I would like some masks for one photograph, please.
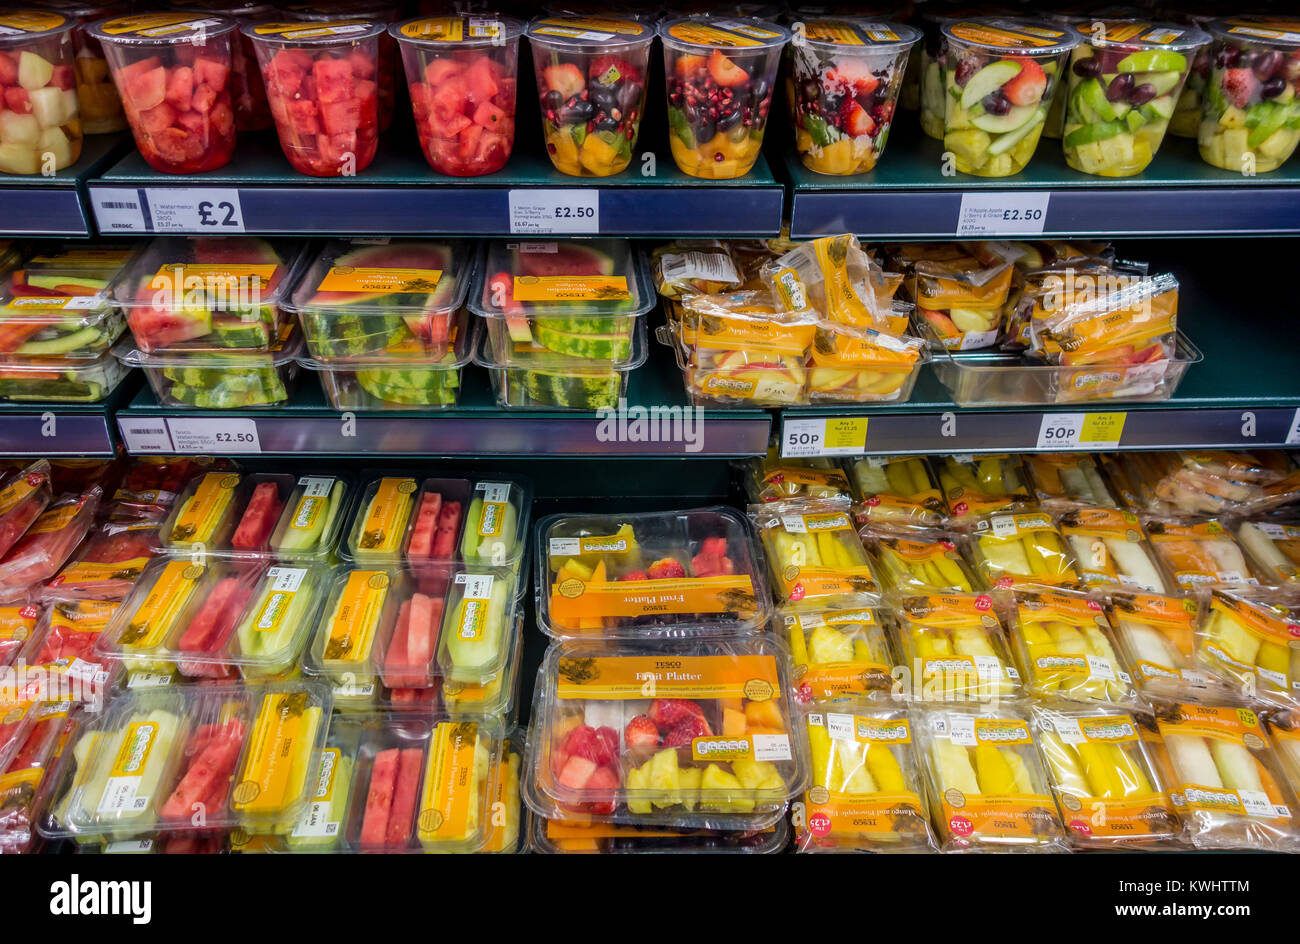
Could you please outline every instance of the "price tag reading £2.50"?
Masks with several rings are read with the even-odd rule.
[[[255,419],[245,418],[172,418],[167,419],[167,426],[176,451],[181,454],[217,455],[235,453],[253,454],[262,453]]]
[[[1051,193],[1042,191],[987,193],[969,192],[963,194],[956,229],[957,237],[980,237],[1042,234],[1044,230]]]
[[[599,190],[515,189],[509,192],[510,233],[515,234],[596,234],[600,232]]]

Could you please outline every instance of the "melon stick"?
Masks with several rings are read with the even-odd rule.
[[[1239,792],[1254,792],[1260,794],[1266,793],[1265,789],[1259,774],[1258,764],[1252,754],[1241,744],[1214,739],[1210,739],[1209,750],[1224,786],[1228,789]]]
[[[1285,574],[1291,572],[1295,565],[1276,546],[1272,538],[1253,523],[1247,523],[1242,525],[1237,535],[1239,542],[1262,564],[1276,574]]]
[[[1165,733],[1163,740],[1182,785],[1191,785],[1220,790],[1224,789],[1224,785],[1205,738],[1193,735],[1173,734]]]
[[[1259,637],[1250,632],[1229,615],[1216,607],[1212,611],[1204,632],[1209,640],[1218,645],[1227,657],[1243,666],[1254,666],[1262,643]]]
[[[1249,569],[1237,545],[1229,537],[1205,541],[1206,549],[1216,562],[1218,574],[1235,574],[1243,578],[1249,576]]]
[[[322,539],[330,533],[342,504],[344,486],[341,480],[335,479],[329,495],[323,499],[325,506],[324,512],[312,514],[306,503],[321,502],[321,498],[300,496],[293,502],[290,512],[293,516],[285,530],[278,549],[282,551],[305,552],[317,550]],[[309,518],[310,526],[306,528],[295,527],[293,523],[305,517]]]
[[[854,465],[853,471],[859,491],[863,496],[868,496],[887,492],[889,487],[887,477],[883,466],[875,465],[865,460],[861,460]]]
[[[1142,589],[1157,593],[1165,592],[1164,584],[1158,572],[1141,545],[1118,538],[1106,538],[1105,543],[1115,564],[1121,573],[1133,580]]]
[[[327,850],[336,846],[340,841],[343,823],[351,793],[354,767],[352,758],[340,751],[325,750],[322,754],[315,797],[286,839],[287,846],[294,851]],[[330,824],[336,824],[338,828],[331,833],[324,830]]]
[[[467,517],[461,549],[462,557],[466,563],[487,565],[500,564],[512,557],[517,543],[518,513],[513,502],[507,500],[502,523],[498,535],[485,537],[480,535],[484,503],[481,495],[476,494],[471,503]]]
[[[99,762],[84,790],[83,810],[97,822],[102,822],[105,826],[151,817],[155,799],[160,803],[167,797],[156,795],[167,770],[174,745],[181,726],[180,717],[159,708],[146,713],[138,712],[126,719],[118,733],[105,741],[105,751],[100,754]],[[139,778],[133,786],[133,797],[150,801],[140,807],[131,804],[116,811],[100,810],[104,800],[128,737],[143,724],[156,725],[156,731],[150,739],[144,766],[133,774]]]
[[[289,593],[275,589],[279,576],[265,575],[253,606],[248,608],[236,631],[241,656],[248,659],[271,660],[257,665],[243,665],[243,675],[275,675],[288,669],[297,658],[296,648],[290,648],[302,621],[309,611],[317,588],[310,579],[304,578],[296,591]],[[274,629],[264,628],[271,625],[281,606],[287,607],[279,618],[279,627]]]
[[[1160,631],[1144,624],[1127,620],[1120,620],[1118,626],[1135,660],[1167,668],[1177,669],[1182,667],[1183,659],[1181,654]]]
[[[499,661],[504,634],[508,596],[507,581],[494,579],[488,600],[460,600],[457,606],[449,610],[450,622],[443,629],[443,637],[446,641],[446,655],[450,665],[444,667],[447,680],[469,683],[480,683],[486,680],[493,666]],[[481,629],[476,638],[466,638],[461,635],[461,624],[470,605],[486,606],[486,613],[483,619]]]

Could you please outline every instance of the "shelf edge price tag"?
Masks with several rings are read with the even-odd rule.
[[[243,233],[245,229],[239,190],[231,188],[151,188],[146,191],[150,229],[155,232],[178,232],[210,234]]]
[[[860,455],[865,452],[868,422],[868,417],[787,418],[783,422],[782,456],[788,458],[818,456],[847,456]]]
[[[255,419],[232,417],[207,418],[203,417],[173,417],[167,419],[167,427],[176,452],[182,454],[220,455],[233,453],[258,454],[262,452]]]
[[[510,233],[539,235],[550,234],[595,234],[600,233],[599,191],[594,189],[511,189],[509,193],[509,213]]]
[[[127,452],[131,454],[164,454],[174,451],[164,418],[154,416],[144,417],[118,417],[118,426]]]
[[[1300,409],[1297,409],[1293,417],[1285,442],[1288,445],[1300,445]]]
[[[1121,439],[1127,414],[1122,412],[1112,413],[1075,413],[1043,414],[1039,429],[1036,448],[1050,450],[1075,449],[1104,449],[1117,447]]]
[[[1023,191],[990,193],[976,192],[963,193],[956,226],[956,236],[969,237],[1042,234],[1044,230],[1051,193],[1046,191]]]

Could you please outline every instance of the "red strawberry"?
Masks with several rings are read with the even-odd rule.
[[[865,61],[846,59],[826,71],[825,84],[841,94],[847,94],[851,97],[865,95],[874,91],[879,84],[879,80],[871,71]]]
[[[675,579],[685,577],[687,572],[680,562],[672,558],[663,558],[651,564],[648,570],[648,576],[652,579]]]
[[[618,755],[619,745],[619,736],[616,730],[607,726],[600,726],[595,732],[597,741],[603,749],[597,762],[602,765],[613,764]]]
[[[866,110],[854,100],[846,99],[841,109],[841,122],[846,133],[852,137],[869,136],[875,132],[876,125],[874,121]]]
[[[660,731],[665,731],[687,718],[696,717],[703,719],[703,711],[697,703],[684,699],[657,699],[652,702],[649,712],[649,717]]]
[[[649,578],[646,572],[642,570],[634,570],[622,576],[620,579],[624,581],[647,580]]]
[[[1259,83],[1251,68],[1233,68],[1225,70],[1222,81],[1223,89],[1230,102],[1238,109],[1245,109],[1250,103],[1252,97]]]
[[[693,716],[676,723],[665,735],[663,741],[663,748],[687,746],[691,744],[694,738],[709,736],[712,732],[703,717]]]
[[[637,715],[627,725],[624,732],[624,742],[629,749],[644,747],[656,747],[659,742],[659,732],[653,720],[648,715]]]
[[[1007,57],[1009,61],[1018,62],[1022,67],[1020,73],[1003,85],[1002,91],[1008,101],[1017,106],[1034,105],[1041,101],[1046,90],[1047,78],[1041,67],[1032,59],[1016,57]]]

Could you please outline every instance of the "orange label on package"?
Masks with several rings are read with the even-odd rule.
[[[371,28],[372,23],[364,20],[341,20],[325,23],[314,23],[306,24],[302,22],[268,23],[259,24],[254,27],[254,34],[277,36],[287,39],[307,39],[336,36],[344,36],[365,31]]]
[[[722,315],[702,315],[696,337],[696,344],[704,349],[713,350],[753,349],[802,356],[811,348],[818,326],[810,323],[785,323],[741,316],[729,317]]]
[[[833,469],[827,470],[811,469],[796,467],[781,467],[764,474],[764,481],[775,485],[786,484],[809,486],[826,486],[838,488],[845,492],[849,490],[848,478],[842,471]]]
[[[811,791],[806,794],[806,821],[809,833],[818,837],[865,837],[880,836],[883,841],[897,838],[900,833],[914,834],[919,838],[924,837],[926,830],[926,817],[921,808],[919,795],[912,793],[876,793],[866,796]]]
[[[757,612],[757,603],[751,578],[745,575],[721,575],[709,577],[620,581],[601,583],[585,582],[574,577],[566,577],[553,586],[550,603],[550,617],[558,625],[567,628],[584,628],[580,621],[607,617],[635,617],[659,614],[736,612],[742,616]]]
[[[1176,811],[1168,795],[1164,793],[1149,793],[1125,799],[1116,799],[1097,797],[1079,797],[1064,792],[1060,798],[1066,827],[1083,838],[1144,838],[1171,834],[1178,830],[1179,822]]]
[[[0,36],[22,34],[39,33],[57,29],[68,21],[63,15],[33,10],[12,10],[0,14]],[[17,58],[18,52],[12,54]]]
[[[387,572],[361,570],[350,573],[338,601],[323,652],[325,660],[345,662],[361,662],[368,658],[383,605],[390,586],[390,579]]]
[[[293,792],[309,788],[307,779],[294,776],[299,761],[305,760],[316,725],[319,721],[319,709],[309,706],[306,692],[283,692],[265,695],[260,705],[248,755],[244,763],[242,774],[232,794],[232,806],[245,814],[264,814],[278,812],[296,799]]]
[[[1057,30],[1034,27],[1008,21],[1004,23],[986,23],[964,22],[953,25],[949,30],[952,36],[965,41],[999,49],[1045,49],[1060,45],[1067,34]]]
[[[942,816],[948,830],[957,838],[973,837],[979,839],[1048,837],[1057,831],[1055,802],[1050,796],[1037,794],[989,795],[966,797],[958,791],[950,789],[941,795]]]
[[[1256,714],[1250,709],[1186,704],[1178,704],[1171,715],[1157,715],[1157,726],[1166,746],[1171,746],[1171,738],[1178,737],[1186,747],[1182,752],[1170,751],[1179,779],[1178,791],[1191,809],[1269,820],[1290,820],[1290,812],[1273,777],[1252,752],[1268,749],[1270,745]],[[1207,784],[1202,773],[1214,775],[1220,783]],[[1224,785],[1230,777],[1235,787]],[[1187,759],[1180,763],[1180,754]]]
[[[783,594],[789,601],[797,602],[847,594],[874,592],[879,589],[868,565],[829,568],[817,567],[800,567],[792,565],[782,569],[779,574],[779,580]]]
[[[647,28],[633,20],[609,17],[584,17],[552,17],[539,20],[538,25],[581,31],[607,32],[622,35],[640,36]]]
[[[83,503],[79,501],[75,503],[48,510],[40,515],[27,531],[25,535],[34,535],[62,531],[71,523],[81,509]]]
[[[184,560],[174,560],[167,563],[155,581],[144,601],[131,617],[128,625],[119,636],[118,643],[126,648],[150,649],[160,644],[178,613],[189,599],[205,572],[205,566]]]
[[[416,293],[429,294],[435,290],[442,276],[442,270],[433,269],[337,266],[330,269],[318,286],[318,291],[330,292],[399,293]]]
[[[793,681],[802,693],[806,693],[817,699],[833,698],[845,695],[860,694],[892,688],[893,680],[890,675],[890,667],[881,663],[867,662],[846,662],[840,663],[809,664],[795,667]]]
[[[199,544],[207,539],[218,523],[220,515],[214,514],[219,507],[228,504],[241,479],[238,474],[213,472],[205,474],[199,485],[178,516],[172,529],[171,537],[172,541],[194,541]]]
[[[780,39],[782,34],[756,26],[735,21],[721,20],[714,25],[697,22],[680,22],[670,27],[668,32],[673,38],[687,43],[704,46],[731,47],[752,47],[766,45]]]
[[[198,32],[209,26],[217,26],[221,21],[215,18],[197,18],[191,13],[147,13],[116,18],[102,24],[99,28],[109,35],[136,35],[144,37],[166,36],[187,32]]]
[[[62,586],[68,584],[84,585],[92,583],[123,580],[136,581],[151,558],[141,557],[110,563],[78,562],[68,566],[51,582],[51,586]]]
[[[743,698],[752,701],[766,701],[780,696],[779,676],[776,657],[768,655],[738,655],[734,656],[682,656],[656,657],[620,656],[585,658],[562,658],[558,660],[556,694],[561,699],[635,700],[651,697],[676,697],[692,699]]]
[[[404,536],[404,529],[397,527],[398,521],[405,521],[417,487],[414,479],[406,478],[385,477],[379,482],[358,536],[358,548],[368,552],[395,553]]]
[[[273,264],[262,264],[240,265],[220,264],[171,263],[162,265],[150,281],[150,288],[188,288],[189,280],[197,280],[197,287],[218,289],[246,281],[264,287],[268,285],[280,266]]]
[[[610,301],[625,301],[631,299],[626,277],[622,276],[514,276],[513,299],[523,302]]]
[[[430,744],[422,794],[424,802],[418,817],[418,827],[421,841],[442,841],[468,839],[470,815],[480,803],[480,792],[485,785],[477,782],[474,763],[478,737],[478,725],[470,722],[441,722],[436,728]]]
[[[40,609],[31,605],[0,607],[0,641],[24,641],[29,638],[36,625]]]

